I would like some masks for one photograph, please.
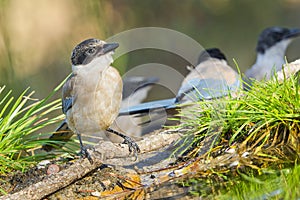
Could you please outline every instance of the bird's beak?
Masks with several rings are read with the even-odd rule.
[[[119,44],[117,43],[107,43],[105,44],[100,46],[99,44],[98,49],[97,56],[100,56],[110,52],[114,50],[118,47],[119,47]]]
[[[107,43],[103,45],[103,54],[105,54],[114,50],[119,47],[119,44],[117,43]]]
[[[285,36],[285,38],[291,38],[295,37],[300,36],[300,29],[296,28],[292,29],[290,29],[290,33]]]

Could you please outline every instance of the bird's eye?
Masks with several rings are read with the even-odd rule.
[[[96,51],[96,49],[94,47],[89,49],[85,52],[89,55],[93,55]]]

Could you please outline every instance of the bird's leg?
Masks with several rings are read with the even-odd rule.
[[[135,159],[137,159],[137,153],[141,152],[139,147],[133,139],[121,133],[110,128],[108,128],[107,131],[115,134],[123,138],[124,140],[123,144],[127,144],[128,145],[130,154],[133,152],[135,156]]]
[[[76,129],[75,133],[76,132],[80,145],[80,150],[79,154],[84,158],[87,158],[92,165],[93,163],[93,161],[89,152],[88,153],[88,149],[85,145],[84,147],[82,140],[81,135]]]

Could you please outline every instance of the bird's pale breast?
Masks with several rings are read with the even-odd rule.
[[[84,77],[77,75],[75,82],[75,86],[73,91],[75,95],[74,98],[74,102],[72,108],[67,115],[68,123],[75,127],[77,131],[81,133],[88,132],[95,132],[107,129],[113,122],[118,115],[121,101],[122,97],[122,81],[118,71],[112,67],[108,67],[99,73],[95,72],[87,77],[85,75]]]

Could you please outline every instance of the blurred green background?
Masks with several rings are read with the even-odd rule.
[[[184,1],[160,0],[152,1],[128,0],[114,0],[110,1],[88,0],[83,1],[77,0],[0,0],[0,85],[6,85],[17,94],[29,86],[36,91],[36,97],[43,98],[71,72],[70,57],[71,51],[76,44],[84,39],[92,37],[103,39],[132,28],[152,26],[172,29],[183,33],[193,38],[206,48],[213,47],[219,47],[226,55],[231,65],[234,66],[232,59],[236,59],[242,72],[255,61],[255,48],[258,35],[264,28],[271,26],[300,27],[300,0],[273,0],[257,1],[245,0],[241,1],[233,0],[188,0]],[[142,52],[133,52],[116,60],[115,66],[123,73],[138,64],[153,62],[153,57],[160,55],[155,61],[169,66],[176,67],[184,74],[187,63],[181,59],[176,58],[170,53],[147,50]],[[287,52],[288,61],[292,61],[300,57],[300,39],[296,39],[290,46]]]

